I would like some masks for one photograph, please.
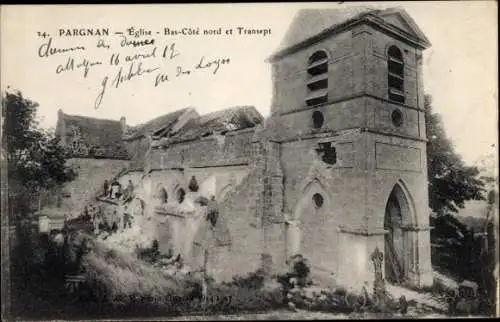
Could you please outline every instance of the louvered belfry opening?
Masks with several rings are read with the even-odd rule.
[[[307,67],[308,78],[307,82],[308,94],[306,98],[306,102],[307,106],[313,106],[321,104],[327,102],[328,98],[328,56],[326,52],[322,50],[320,50],[311,55],[308,62],[308,69]]]
[[[402,54],[399,48],[395,46],[391,46],[388,51],[388,92],[389,100],[394,101],[400,103],[405,103],[404,86],[404,62]]]

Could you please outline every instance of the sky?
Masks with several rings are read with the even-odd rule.
[[[344,6],[366,5],[383,8],[397,6],[404,7],[433,45],[424,52],[424,90],[433,96],[434,108],[442,117],[446,131],[465,161],[471,164],[486,154],[497,153],[498,129],[497,36],[498,30],[496,1],[472,1],[420,2],[325,3],[173,5],[141,5],[1,6],[1,86],[2,92],[9,86],[22,92],[24,96],[39,103],[39,113],[42,127],[55,127],[59,108],[68,114],[119,120],[124,115],[128,125],[135,125],[175,110],[190,106],[195,107],[200,114],[240,105],[253,105],[265,116],[269,115],[272,92],[270,65],[264,61],[278,46],[297,11],[302,8],[338,8]],[[159,51],[152,53],[149,46],[135,48],[121,47],[122,36],[113,34],[134,27],[138,32],[151,30]],[[134,53],[155,56],[144,60],[143,69],[160,69],[118,83],[118,89],[113,82],[121,67],[123,76],[131,64],[125,57]],[[111,34],[105,37],[87,36],[67,36],[68,31],[77,28],[109,28]],[[172,30],[220,29],[222,35],[165,35],[165,28]],[[50,39],[52,48],[77,48],[73,51],[40,57],[39,48]],[[248,29],[271,30],[266,34],[239,34],[239,26]],[[102,63],[89,67],[85,78],[85,67],[75,67],[82,63],[85,57],[90,62]],[[119,53],[119,65],[111,65],[110,58],[113,53]],[[105,90],[98,108],[95,103],[102,90],[105,77]],[[73,70],[68,69],[68,58],[74,58]],[[190,73],[177,75],[179,66]],[[104,39],[101,48],[97,48],[98,39]],[[219,67],[216,71],[216,63],[206,66],[213,61],[219,61]],[[134,41],[133,37],[127,35],[127,42]],[[226,34],[227,29],[233,29],[233,34]],[[166,58],[161,57],[166,46]],[[207,68],[194,68],[198,64]]]

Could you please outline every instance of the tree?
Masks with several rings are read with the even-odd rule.
[[[2,116],[3,120],[2,137],[2,143],[7,154],[7,162],[9,189],[9,209],[14,205],[16,215],[25,215],[30,212],[29,203],[33,196],[42,190],[50,190],[74,179],[77,174],[65,164],[69,155],[58,143],[58,138],[52,133],[40,128],[36,120],[38,104],[26,98],[18,91],[6,91],[2,97]]]
[[[432,97],[426,94],[425,101],[426,131],[428,140],[427,147],[429,189],[429,205],[432,210],[439,215],[455,212],[464,207],[464,202],[470,200],[486,200],[483,194],[485,185],[482,179],[478,177],[479,171],[477,167],[471,166],[466,166],[460,156],[454,151],[454,147],[452,143],[446,135],[440,115],[433,112],[432,105]]]

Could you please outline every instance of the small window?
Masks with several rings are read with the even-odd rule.
[[[307,71],[308,75],[307,84],[307,91],[306,104],[309,106],[313,106],[318,105],[324,103],[328,101],[328,97],[327,93],[328,87],[328,56],[326,52],[322,50],[320,50],[311,55],[308,61],[308,66]]]
[[[320,157],[322,161],[328,164],[332,165],[336,164],[337,157],[336,150],[335,146],[333,142],[329,142],[325,143],[319,143],[319,148],[315,150]]]
[[[183,188],[179,188],[177,191],[177,199],[178,203],[182,203],[184,201],[186,193],[184,189]]]
[[[402,112],[398,109],[395,109],[391,114],[391,119],[394,126],[398,127],[402,125],[403,123],[403,116]]]
[[[314,128],[318,129],[322,127],[324,123],[324,118],[323,113],[319,112],[321,111],[316,111],[314,112],[313,112],[312,116]]]
[[[315,194],[314,194],[312,199],[313,199],[314,204],[316,208],[321,208],[324,202],[324,199],[322,195],[318,193],[317,193]]]
[[[161,190],[158,191],[158,198],[161,203],[167,203],[168,201],[168,194],[164,187],[159,189]]]
[[[322,51],[318,51],[311,55],[311,56],[309,59],[309,63],[310,65],[314,63],[320,62],[328,59],[326,52],[321,50]]]
[[[389,100],[401,103],[405,103],[404,86],[404,62],[402,54],[399,48],[395,46],[391,46],[388,51],[388,59],[387,63],[388,69],[388,94]]]

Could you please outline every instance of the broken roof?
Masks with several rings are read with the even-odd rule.
[[[222,133],[250,128],[254,127],[258,124],[262,123],[264,118],[253,106],[239,106],[206,114],[190,120],[177,132],[172,137],[172,141],[179,141],[194,140],[215,133]]]
[[[194,109],[190,108],[185,108],[161,116],[147,122],[134,127],[128,128],[128,133],[124,136],[124,140],[134,140],[143,137],[147,135],[158,136],[162,136],[167,134],[171,130],[182,115],[188,111]]]
[[[332,34],[346,25],[362,19],[366,16],[371,15],[381,19],[378,23],[382,23],[393,28],[395,27],[404,34],[411,37],[420,42],[422,46],[427,46],[431,44],[413,20],[404,9],[400,8],[377,9],[372,7],[361,6],[355,7],[346,7],[334,9],[302,9],[297,13],[278,48],[269,60],[283,56],[287,53],[299,48],[310,41],[312,42],[316,38],[320,39],[324,36]]]
[[[64,124],[65,130],[65,135],[67,139],[67,145],[71,147],[72,140],[78,139],[80,143],[84,145],[86,149],[73,151],[73,156],[94,157],[116,159],[130,159],[127,150],[122,140],[122,128],[119,121],[64,114],[61,110],[59,113],[58,127],[59,129],[58,133],[60,136],[61,125]]]

